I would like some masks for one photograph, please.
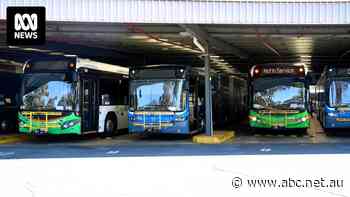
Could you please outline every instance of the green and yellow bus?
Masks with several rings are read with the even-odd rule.
[[[266,64],[262,65],[256,65],[252,67],[250,74],[251,74],[250,87],[250,101],[249,122],[251,129],[297,129],[306,130],[310,125],[310,114],[308,108],[308,96],[309,94],[307,82],[305,78],[305,70],[304,66],[298,66],[287,64]]]
[[[86,59],[82,59],[75,56],[53,56],[51,57],[31,59],[24,66],[24,70],[21,95],[22,99],[18,116],[19,120],[19,131],[27,134],[44,135],[80,134],[95,133],[107,134],[110,135],[128,127],[127,118],[128,120],[128,68],[93,61]]]

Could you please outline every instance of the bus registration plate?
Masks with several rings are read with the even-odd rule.
[[[273,124],[272,126],[274,129],[283,128],[285,126],[282,124]]]
[[[40,134],[44,134],[48,133],[48,130],[46,129],[41,128],[33,131],[35,132],[33,133]]]
[[[350,118],[336,118],[336,121],[339,122],[350,122]]]

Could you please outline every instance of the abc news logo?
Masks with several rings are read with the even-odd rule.
[[[46,26],[45,15],[45,7],[7,7],[7,41],[8,45],[40,45],[45,43],[45,30]]]

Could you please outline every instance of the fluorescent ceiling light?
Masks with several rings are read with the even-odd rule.
[[[147,39],[150,37],[143,35],[133,35],[128,38],[135,39]]]
[[[204,54],[206,51],[204,47],[203,47],[201,43],[196,39],[198,38],[193,37],[193,42]]]

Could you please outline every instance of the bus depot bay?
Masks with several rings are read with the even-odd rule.
[[[54,135],[69,134],[103,133],[109,135],[127,127],[127,116],[128,68],[96,62],[86,59],[81,59],[76,56],[55,56],[47,58],[33,59],[26,62],[24,66],[24,70],[22,86],[22,100],[18,116],[19,120],[19,131],[23,133],[32,134],[50,134]]]
[[[194,72],[194,70],[188,67],[179,65],[151,65],[130,69],[130,94],[129,121],[129,133],[135,133],[150,132],[169,133],[190,134],[191,132],[202,131],[204,127],[205,110],[204,105],[204,77]]]
[[[349,128],[350,126],[350,74],[350,69],[343,65],[333,65],[329,66],[326,66],[316,86],[316,111],[317,117],[320,122],[322,126],[325,130],[330,131],[330,129],[341,128]]]
[[[252,67],[251,72],[250,92],[251,96],[249,116],[249,124],[252,129],[297,129],[306,130],[310,125],[310,116],[308,108],[308,88],[305,76],[305,70],[303,66],[299,66],[282,64],[267,64],[263,65],[257,65]]]

